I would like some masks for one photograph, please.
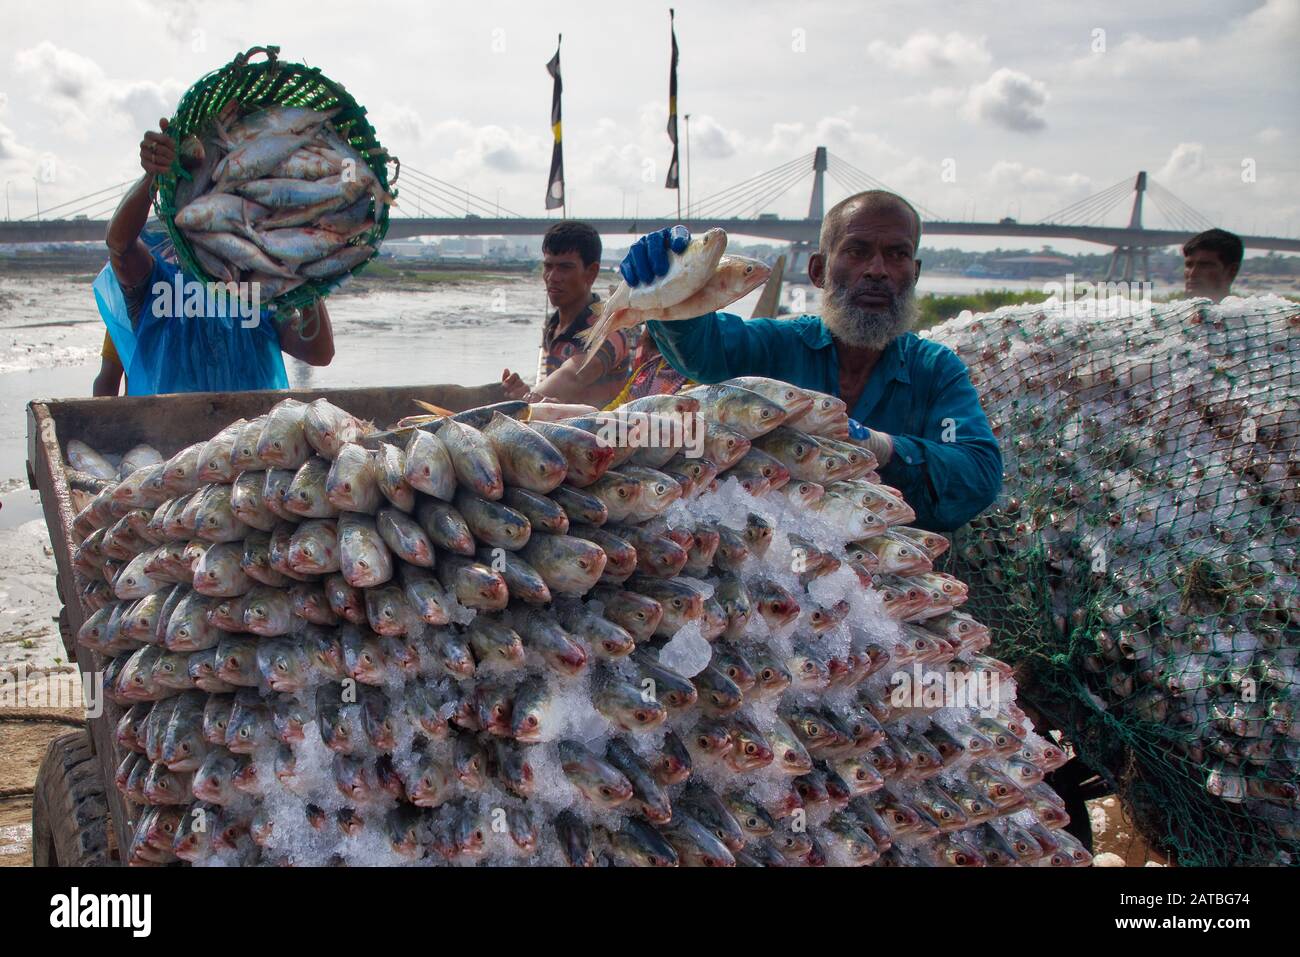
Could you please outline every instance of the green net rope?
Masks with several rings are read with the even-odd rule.
[[[993,653],[1017,667],[1024,695],[1068,738],[1086,763],[1111,780],[1144,836],[1184,865],[1300,864],[1300,672],[1300,557],[1300,304],[1270,296],[1213,306],[1203,299],[1134,309],[1128,301],[1008,308],[977,317],[965,313],[929,333],[962,355],[1003,449],[1006,480],[998,503],[955,537],[952,572],[970,583],[969,611],[994,627]]]

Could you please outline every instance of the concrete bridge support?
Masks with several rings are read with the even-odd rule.
[[[1149,260],[1149,247],[1124,245],[1115,247],[1108,267],[1106,281],[1141,282],[1151,282],[1151,274]]]

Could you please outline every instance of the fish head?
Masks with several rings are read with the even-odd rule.
[[[766,282],[771,274],[771,268],[759,260],[741,256],[725,256],[720,260],[715,273],[716,279],[734,300],[741,298]]]

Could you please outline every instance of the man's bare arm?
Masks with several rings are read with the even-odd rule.
[[[160,122],[161,132],[146,131],[140,145],[140,162],[145,174],[124,196],[110,222],[106,236],[111,265],[118,282],[124,289],[138,285],[147,279],[153,268],[152,255],[139,237],[148,219],[157,175],[169,169],[175,157],[175,148],[172,139],[166,135],[167,121],[163,118]]]
[[[318,301],[302,308],[299,313],[277,324],[280,345],[284,352],[311,365],[318,366],[330,365],[335,353],[332,326],[327,308],[323,300]]]
[[[620,382],[607,380],[609,375],[603,356],[599,355],[582,369],[586,356],[581,354],[570,357],[557,369],[534,386],[532,394],[563,403],[584,404],[602,407],[618,394],[622,386]]]
[[[116,358],[105,356],[101,360],[101,370],[93,382],[92,395],[96,397],[114,396],[118,395],[123,374],[123,369],[120,363]]]

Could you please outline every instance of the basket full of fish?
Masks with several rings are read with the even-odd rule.
[[[999,620],[995,653],[1024,668],[1024,694],[1058,722],[1091,766],[1111,777],[1145,837],[1189,865],[1295,864],[1300,858],[1300,356],[1300,305],[1275,296],[1211,303],[1195,300],[1141,307],[1127,299],[1017,307],[955,318],[929,333],[962,354],[1005,454],[1004,497],[953,545],[978,615]]]
[[[389,206],[395,201],[386,164],[394,161],[381,146],[363,108],[342,87],[313,68],[279,60],[277,46],[249,51],[195,83],[182,99],[167,131],[178,143],[175,171],[162,177],[156,208],[172,239],[183,268],[200,279],[221,282],[259,282],[262,301],[286,308],[300,306],[325,295],[375,255],[387,230]],[[266,59],[249,62],[256,52],[266,52]]]
[[[65,453],[78,472],[101,475],[102,487],[76,517],[74,565],[90,615],[76,640],[106,657],[105,693],[125,709],[114,735],[120,764],[114,784],[139,810],[124,856],[133,864],[701,865],[706,866],[1088,864],[1090,855],[1066,832],[1063,804],[1042,778],[1066,758],[1017,708],[1010,668],[982,653],[990,631],[962,610],[967,587],[933,568],[948,540],[912,526],[913,509],[881,480],[870,452],[829,436],[843,402],[769,379],[745,378],[564,419],[522,402],[418,419],[383,431],[325,400],[283,402],[170,455],[134,448],[115,466],[75,439]]]

